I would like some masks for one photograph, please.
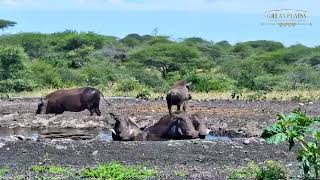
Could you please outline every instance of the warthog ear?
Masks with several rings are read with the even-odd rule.
[[[186,84],[186,88],[190,91],[192,90],[192,86],[191,88],[192,82],[190,82]]]
[[[109,113],[109,114],[113,120],[114,119],[116,121],[120,121],[120,120],[119,116],[113,113]]]

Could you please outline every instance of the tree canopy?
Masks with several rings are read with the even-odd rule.
[[[263,40],[243,42],[232,44],[226,41],[214,42],[198,37],[192,37],[177,41],[173,41],[170,37],[162,35],[148,35],[130,34],[121,39],[116,37],[103,35],[91,32],[79,32],[67,30],[67,31],[49,34],[35,33],[23,33],[0,35],[0,92],[9,91],[20,91],[54,87],[55,88],[92,85],[112,89],[116,92],[143,91],[166,92],[176,80],[183,79],[193,82],[194,90],[200,92],[231,91],[235,89],[254,91],[267,91],[276,90],[285,91],[289,89],[320,89],[320,47],[309,47],[299,44],[287,47],[279,42]]]
[[[0,29],[3,30],[9,27],[11,27],[17,24],[16,22],[2,19],[0,19]]]

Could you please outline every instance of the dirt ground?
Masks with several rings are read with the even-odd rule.
[[[267,144],[259,137],[265,127],[275,121],[276,113],[287,112],[299,107],[305,109],[309,115],[320,115],[320,104],[316,103],[279,102],[261,101],[256,102],[234,101],[198,101],[194,100],[189,103],[189,110],[200,113],[207,118],[208,125],[214,134],[231,137],[232,141],[211,141],[197,140],[153,142],[126,142],[100,141],[96,139],[76,141],[68,140],[50,140],[46,139],[32,140],[0,140],[0,165],[8,165],[12,171],[11,176],[17,172],[27,174],[31,166],[39,163],[45,154],[48,154],[51,164],[69,166],[75,168],[79,168],[90,165],[116,160],[128,164],[139,164],[143,163],[151,167],[158,167],[160,172],[159,179],[175,179],[179,178],[175,173],[182,170],[188,172],[187,179],[226,179],[229,173],[228,169],[242,166],[251,161],[262,163],[269,159],[278,160],[297,174],[297,163],[293,151],[288,151],[286,144],[278,146]],[[48,127],[67,128],[111,128],[114,122],[107,113],[112,112],[117,113],[134,118],[135,122],[140,126],[148,126],[159,120],[163,116],[167,114],[167,109],[164,101],[148,101],[132,99],[110,99],[112,106],[108,106],[102,101],[101,106],[102,116],[89,116],[89,110],[78,113],[65,112],[61,115],[35,115],[37,104],[37,99],[30,98],[26,99],[16,99],[12,101],[0,101],[0,127],[16,128],[21,127],[44,128]]]

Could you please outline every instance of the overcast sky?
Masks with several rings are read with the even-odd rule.
[[[320,31],[320,0],[309,0],[304,1],[296,0],[0,0],[0,19],[6,19],[15,21],[19,24],[13,28],[8,29],[0,33],[35,32],[39,32],[48,33],[52,32],[63,31],[67,29],[81,31],[92,31],[103,34],[122,37],[129,33],[150,34],[154,28],[158,28],[159,34],[171,36],[174,39],[198,36],[208,40],[217,41],[226,40],[232,43],[251,40],[260,40],[262,39],[280,41],[286,45],[290,45],[300,43],[310,46],[320,45],[319,33]],[[312,26],[281,27],[275,26],[263,26],[260,24],[266,21],[264,13],[266,11],[275,9],[292,9],[307,10],[310,17],[308,21],[312,23]]]

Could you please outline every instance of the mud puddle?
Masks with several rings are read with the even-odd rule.
[[[43,129],[35,128],[20,127],[16,128],[6,128],[0,127],[0,138],[13,137],[11,136],[18,137],[18,139],[26,139],[37,140],[38,138],[57,139],[63,139],[82,140],[86,140],[96,138],[100,140],[104,140],[108,141],[112,140],[111,133],[110,131],[101,129],[86,129],[64,128],[47,128]]]
[[[112,136],[110,131],[109,130],[101,129],[87,129],[65,128],[43,128],[45,129],[22,127],[14,128],[10,128],[0,127],[0,138],[16,137],[19,139],[24,140],[22,139],[37,140],[38,138],[55,139],[62,139],[83,140],[87,140],[96,138],[99,140],[108,141],[112,141]],[[231,138],[227,136],[217,136],[213,134],[208,134],[204,140],[211,141],[231,141]]]

